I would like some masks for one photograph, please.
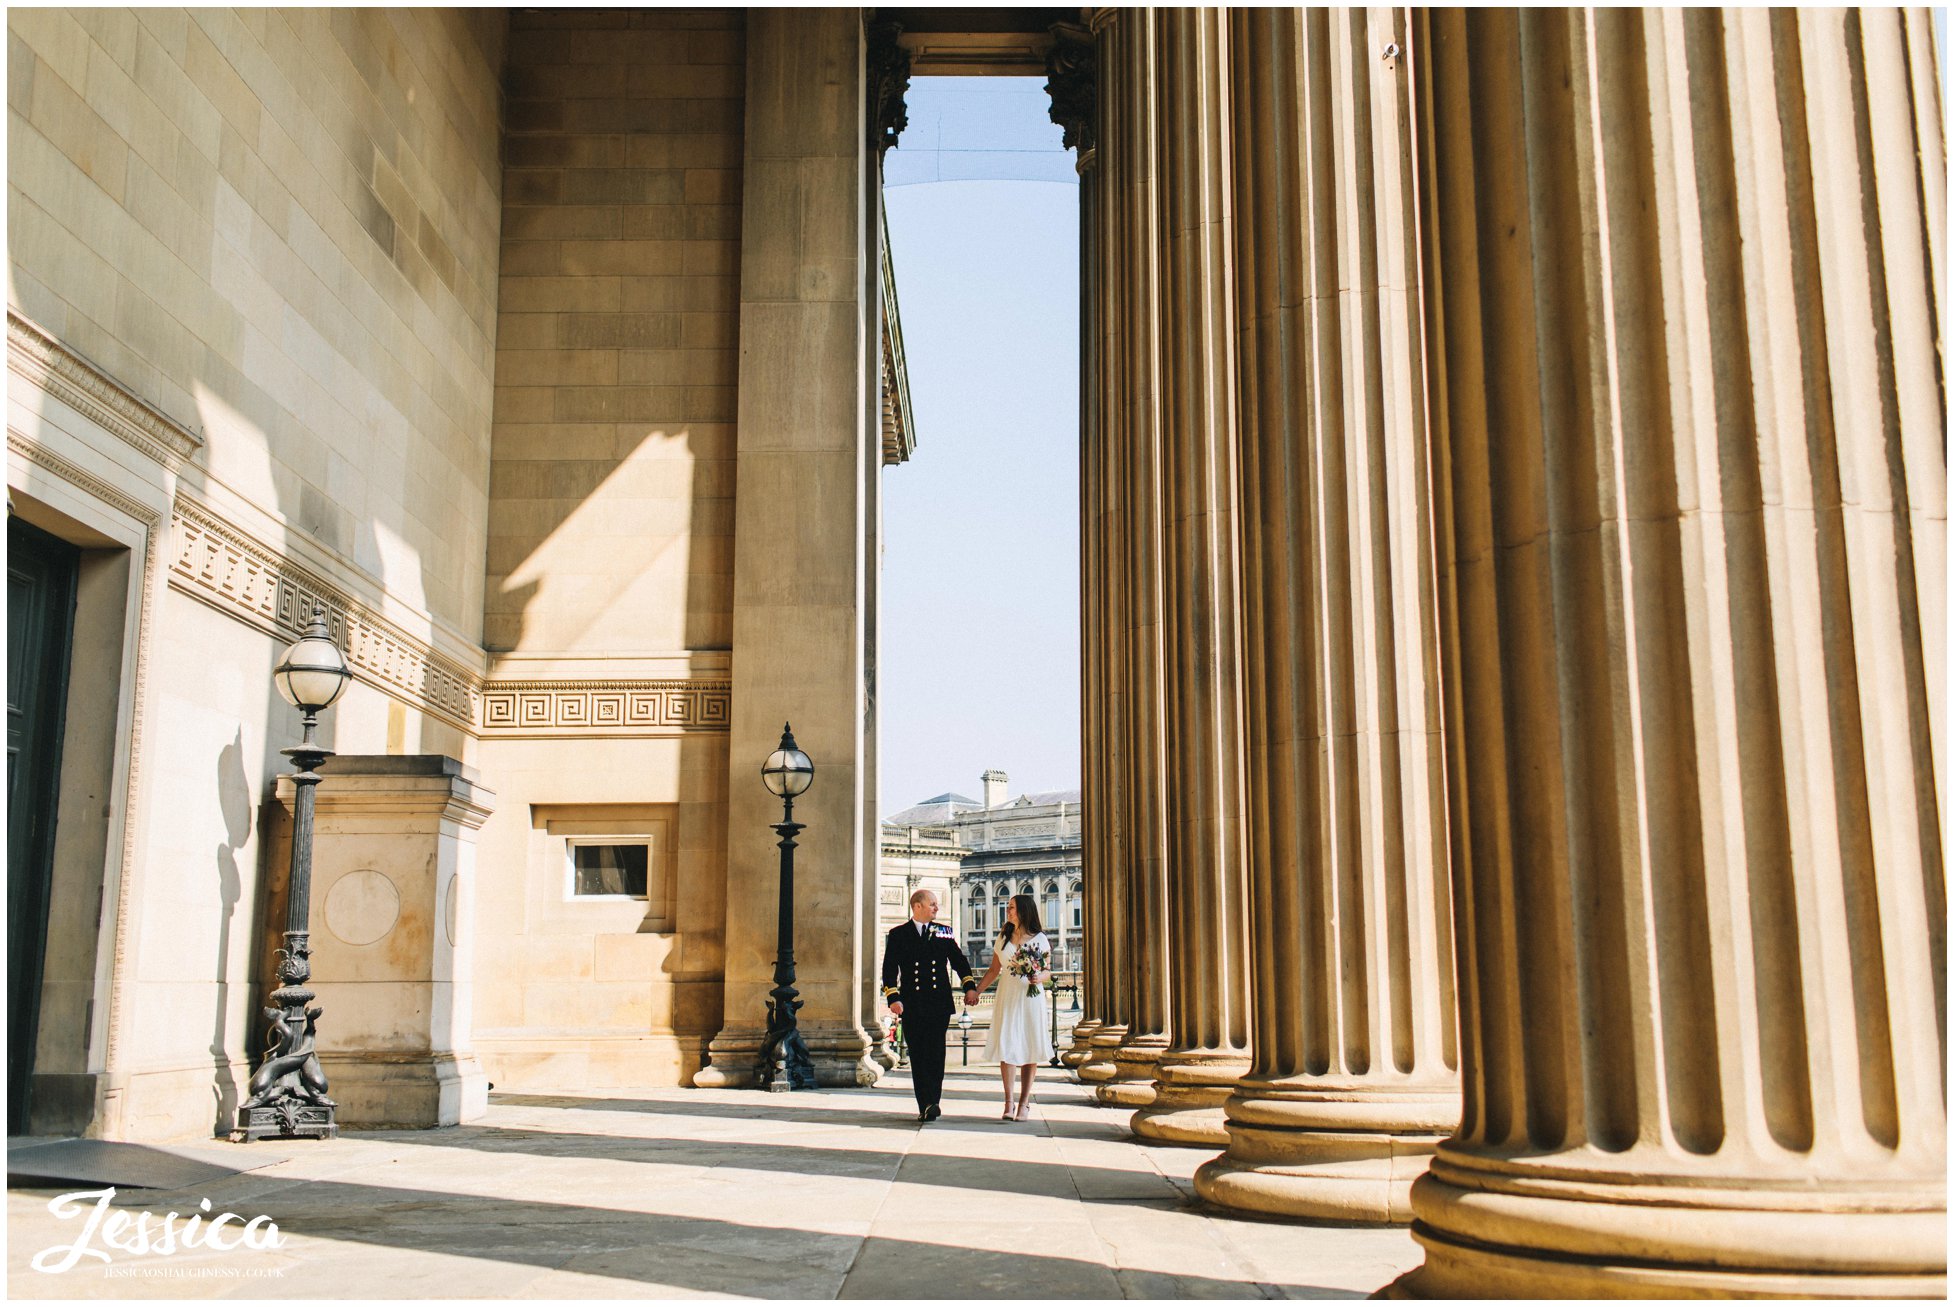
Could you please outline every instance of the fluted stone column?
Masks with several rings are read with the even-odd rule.
[[[1161,542],[1160,411],[1156,400],[1161,350],[1154,214],[1152,16],[1149,10],[1100,11],[1098,165],[1103,170],[1101,227],[1114,289],[1108,299],[1111,360],[1104,420],[1108,443],[1110,619],[1120,626],[1115,711],[1111,848],[1124,872],[1127,893],[1115,928],[1124,942],[1117,983],[1125,992],[1124,1022],[1107,1021],[1093,1037],[1091,1059],[1079,1069],[1102,1103],[1135,1108],[1152,1100],[1155,1062],[1168,1045],[1168,979],[1166,825],[1160,790],[1165,778],[1163,668],[1161,646]]]
[[[1195,1174],[1202,1196],[1230,1207],[1334,1221],[1409,1221],[1409,1187],[1459,1117],[1437,622],[1410,84],[1405,56],[1380,58],[1388,46],[1406,47],[1405,10],[1258,9],[1231,14],[1243,448],[1242,554],[1247,604],[1246,686],[1253,912],[1254,1065],[1227,1104],[1228,1150]]]
[[[1465,1115],[1411,1195],[1426,1260],[1400,1287],[1437,1296],[1757,1294],[1945,1295],[1945,881],[1941,841],[1945,735],[1945,377],[1941,359],[1944,155],[1933,33],[1925,11],[1632,10],[1421,13],[1429,287],[1435,406],[1446,461],[1448,729]]]
[[[1117,716],[1117,655],[1112,642],[1119,625],[1111,618],[1114,589],[1108,566],[1111,537],[1108,465],[1109,441],[1104,419],[1112,361],[1107,333],[1112,323],[1106,300],[1112,284],[1104,266],[1109,252],[1099,228],[1101,171],[1098,166],[1091,121],[1086,122],[1084,139],[1077,139],[1081,246],[1081,478],[1082,772],[1088,789],[1081,815],[1083,921],[1087,943],[1083,961],[1084,1012],[1072,1029],[1073,1043],[1059,1055],[1065,1066],[1076,1071],[1089,1059],[1091,1037],[1105,1026],[1113,988],[1105,963],[1114,955],[1112,929],[1119,917],[1107,909],[1123,895],[1116,883],[1122,872],[1112,848],[1113,815],[1121,801],[1113,776],[1114,753],[1109,732]],[[1060,99],[1060,71],[1056,66],[1049,86],[1056,106]],[[1079,130],[1068,124],[1068,139]]]
[[[1167,808],[1171,1044],[1157,1062],[1154,1101],[1135,1112],[1131,1127],[1142,1136],[1172,1143],[1221,1144],[1228,1139],[1221,1106],[1248,1065],[1249,1009],[1241,682],[1241,604],[1235,509],[1238,481],[1231,213],[1227,185],[1227,34],[1217,9],[1170,8],[1157,11],[1157,157],[1162,339],[1160,496],[1164,510],[1161,595],[1167,768],[1152,779]]]

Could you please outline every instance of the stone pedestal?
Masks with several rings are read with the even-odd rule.
[[[1433,537],[1420,308],[1420,278],[1408,56],[1385,62],[1376,52],[1407,45],[1403,10],[1242,10],[1230,14],[1245,486],[1242,537],[1250,659],[1245,671],[1252,836],[1254,1067],[1227,1104],[1227,1151],[1196,1172],[1196,1191],[1222,1205],[1314,1220],[1379,1223],[1410,1220],[1409,1187],[1459,1117]],[[1328,79],[1315,93],[1294,75],[1298,61]]]
[[[471,769],[444,755],[393,756],[341,755],[327,760],[317,791],[311,889],[311,988],[317,992],[319,1057],[342,1128],[425,1127],[452,1125],[482,1116],[487,1106],[487,1079],[467,1043],[472,1023],[472,930],[477,831],[491,813],[494,797]],[[289,868],[291,780],[281,775],[276,787],[285,815],[271,856]],[[267,921],[284,921],[283,874]]]
[[[1411,1192],[1425,1263],[1400,1290],[1437,1296],[1945,1296],[1945,781],[1945,386],[1939,285],[1945,160],[1930,21],[1920,10],[1417,11],[1412,50],[1423,52],[1430,301],[1441,462],[1448,760],[1463,1046],[1463,1121]]]

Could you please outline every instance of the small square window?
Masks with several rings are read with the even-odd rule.
[[[648,889],[649,847],[644,843],[573,842],[569,844],[574,896],[597,896],[646,898]]]

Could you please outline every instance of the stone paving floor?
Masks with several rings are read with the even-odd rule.
[[[496,1093],[484,1120],[435,1132],[355,1132],[327,1144],[198,1144],[199,1157],[238,1155],[254,1169],[173,1192],[125,1188],[113,1204],[132,1213],[209,1210],[273,1218],[285,1243],[278,1250],[192,1251],[79,1265],[60,1275],[32,1269],[38,1251],[75,1242],[87,1217],[60,1220],[49,1211],[50,1188],[9,1190],[8,1282],[11,1298],[945,1298],[1301,1298],[1366,1296],[1418,1262],[1418,1248],[1404,1231],[1303,1226],[1224,1215],[1197,1202],[1189,1178],[1209,1151],[1138,1146],[1123,1135],[1124,1112],[1092,1106],[1084,1090],[1056,1072],[1041,1077],[1031,1123],[1002,1123],[995,1069],[951,1070],[941,1121],[919,1126],[904,1073],[870,1089],[797,1094],[665,1089],[572,1096]]]

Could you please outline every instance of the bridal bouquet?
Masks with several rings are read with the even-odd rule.
[[[1008,971],[1012,974],[1023,978],[1029,983],[1028,994],[1035,997],[1040,993],[1040,978],[1043,974],[1049,958],[1049,946],[1042,941],[1034,941],[1021,946],[1008,965]]]

